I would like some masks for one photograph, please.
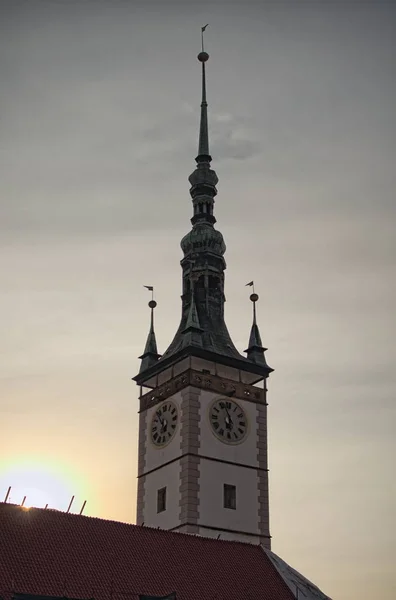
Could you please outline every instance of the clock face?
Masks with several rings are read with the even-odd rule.
[[[164,446],[171,441],[175,433],[178,419],[178,413],[176,405],[170,401],[166,401],[156,408],[153,415],[151,423],[151,439],[154,445],[158,447]]]
[[[214,434],[222,441],[229,444],[236,444],[242,442],[246,436],[247,432],[247,416],[243,409],[233,400],[223,398],[215,400],[211,405],[209,412],[209,418],[211,427]]]

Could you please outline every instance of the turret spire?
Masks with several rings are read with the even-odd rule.
[[[144,353],[139,358],[142,360],[139,373],[144,371],[151,366],[156,363],[161,356],[158,352],[157,347],[156,338],[154,328],[154,310],[157,305],[156,301],[153,298],[153,286],[143,286],[152,292],[152,298],[148,304],[151,310],[150,327],[145,346]]]
[[[273,370],[267,365],[266,360],[264,354],[266,350],[262,345],[261,337],[257,323],[256,310],[256,303],[259,298],[258,294],[253,293],[249,296],[253,304],[253,321],[250,334],[248,347],[246,351],[248,360],[249,360],[257,364],[260,364],[267,367],[271,371]],[[246,285],[254,285],[253,282]]]

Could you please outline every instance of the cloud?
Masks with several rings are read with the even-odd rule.
[[[217,158],[219,164],[228,160],[234,160],[245,161],[260,154],[261,148],[259,140],[254,138],[252,133],[238,125],[236,120],[226,122],[228,127],[216,127],[212,136],[212,144],[213,152]]]

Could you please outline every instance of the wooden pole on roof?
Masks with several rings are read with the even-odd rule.
[[[8,498],[11,490],[11,486],[9,486],[9,487],[4,500],[4,503],[7,503]]]
[[[74,495],[73,495],[70,501],[68,508],[66,512],[69,513],[71,507],[74,500]]]

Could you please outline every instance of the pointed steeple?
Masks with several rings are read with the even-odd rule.
[[[145,347],[144,352],[139,358],[142,360],[140,368],[139,373],[141,373],[156,363],[161,356],[158,352],[157,347],[156,338],[154,328],[154,310],[157,305],[156,301],[152,299],[148,304],[151,310],[150,327]]]
[[[212,158],[210,154],[206,70],[209,57],[202,44],[202,48],[197,58],[201,65],[201,98],[198,143],[198,153],[195,159],[196,166],[189,178],[193,210],[193,215],[191,219],[192,229],[180,240],[183,257],[181,261],[182,273],[181,317],[179,326],[172,341],[161,357],[158,355],[153,327],[151,327],[145,350],[139,375],[134,379],[139,382],[150,381],[151,376],[185,356],[194,356],[242,369],[262,377],[267,377],[272,370],[266,363],[257,324],[254,305],[254,320],[246,357],[237,349],[232,340],[225,321],[225,280],[226,262],[224,258],[226,247],[223,236],[215,226],[214,206],[217,189],[218,178],[216,173],[211,167]]]
[[[200,119],[198,149],[198,154],[196,158],[197,167],[194,172],[190,175],[189,180],[191,184],[190,194],[193,200],[194,214],[191,220],[192,224],[201,223],[212,225],[217,221],[213,214],[214,198],[217,194],[216,186],[218,182],[217,174],[211,168],[210,164],[212,160],[209,149],[208,118],[208,107],[206,93],[206,77],[205,64],[209,58],[209,54],[204,51],[202,42],[202,50],[198,55],[198,59],[202,65],[202,90]]]
[[[253,362],[267,367],[271,371],[273,370],[267,365],[266,360],[264,354],[267,349],[261,345],[262,343],[259,329],[257,324],[256,307],[256,303],[259,298],[258,294],[254,293],[250,294],[250,299],[253,304],[253,321],[250,334],[248,347],[245,351],[247,354],[247,359]]]
[[[215,229],[214,199],[217,194],[216,185],[218,181],[217,175],[211,167],[211,157],[209,147],[207,91],[206,87],[206,64],[210,56],[204,49],[202,35],[202,48],[197,58],[201,64],[202,76],[201,104],[198,141],[198,154],[196,158],[196,168],[189,178],[191,186],[190,190],[193,206],[192,229],[182,238],[181,245],[184,256],[181,262],[183,274],[182,315],[180,325],[172,342],[164,354],[162,360],[166,359],[179,351],[189,347],[237,359],[244,359],[233,344],[224,320],[224,305],[225,301],[224,286],[226,263],[224,257],[226,246],[221,232]],[[201,28],[203,33],[207,26]]]
[[[202,65],[202,88],[201,111],[200,122],[199,137],[197,162],[209,162],[212,160],[209,152],[208,120],[207,109],[208,106],[206,96],[206,81],[205,62],[209,59],[209,55],[203,51],[197,56]]]

